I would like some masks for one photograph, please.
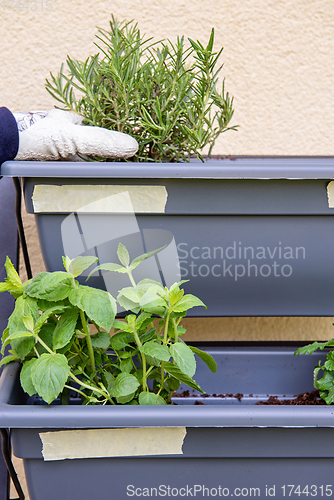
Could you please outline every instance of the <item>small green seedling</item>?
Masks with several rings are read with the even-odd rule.
[[[320,360],[314,371],[314,375],[313,379],[314,383],[314,387],[319,390],[320,397],[328,404],[332,404],[334,401],[334,351],[330,350],[327,354],[327,359],[323,366]],[[311,344],[301,347],[293,354],[297,355],[302,354],[311,354],[318,350],[318,349],[322,350],[327,347],[334,347],[334,338],[333,338],[326,342],[314,342]],[[322,378],[318,379],[318,375],[321,370],[325,370]]]
[[[37,393],[48,405],[58,397],[64,405],[68,403],[70,394],[77,393],[81,398],[83,404],[100,404],[163,405],[170,403],[173,392],[183,383],[200,392],[204,392],[193,378],[196,370],[195,354],[204,361],[214,373],[218,367],[210,355],[184,343],[181,338],[185,331],[180,322],[190,308],[204,306],[203,302],[192,294],[185,294],[181,286],[185,282],[175,283],[168,288],[153,280],[147,278],[135,284],[132,271],[144,260],[156,253],[161,249],[143,255],[131,261],[127,249],[120,243],[117,253],[120,264],[103,264],[92,270],[91,274],[100,269],[128,274],[131,286],[121,289],[116,300],[106,291],[79,284],[75,278],[98,262],[96,257],[63,258],[65,272],[42,272],[23,284],[8,256],[5,265],[7,276],[5,282],[0,283],[0,292],[7,291],[16,298],[15,308],[2,335],[2,355],[7,345],[11,346],[9,353],[1,361],[1,365],[20,359],[22,363],[20,379],[23,390],[31,396]],[[117,302],[129,312],[124,320],[116,320]],[[91,332],[90,326],[95,326],[95,332]]]

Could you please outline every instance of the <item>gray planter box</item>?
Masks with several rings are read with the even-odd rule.
[[[185,286],[186,291],[199,296],[210,307],[199,314],[212,316],[334,316],[334,217],[334,209],[328,206],[327,186],[334,176],[334,158],[261,158],[241,158],[181,164],[31,162],[5,162],[1,168],[1,175],[21,176],[24,180],[24,192],[28,212],[35,213],[43,256],[48,270],[52,271],[62,269],[62,255],[97,254],[102,262],[117,261],[116,251],[119,240],[125,244],[133,257],[167,244],[165,255],[159,255],[156,264],[156,278],[162,275],[167,283],[178,280],[176,259],[179,261],[181,278],[191,280]],[[129,192],[133,209],[124,213],[124,200],[94,213],[94,205],[87,206],[87,186],[100,192],[97,197],[108,197],[114,188]],[[88,284],[108,289],[113,295],[128,282],[124,276],[108,273],[103,276],[93,276]],[[74,195],[49,190],[58,186],[74,190]],[[41,186],[48,187],[41,202]],[[137,269],[145,275],[146,270],[144,266]],[[189,315],[198,315],[198,310],[191,310]],[[144,200],[147,193],[150,201],[146,206]],[[68,210],[69,202],[73,198],[72,210]]]
[[[212,490],[211,496],[235,496],[253,496],[264,498],[270,497],[269,488],[275,488],[275,498],[282,498],[289,493],[288,485],[300,486],[302,490],[307,485],[317,499],[326,495],[326,490],[333,482],[334,451],[330,443],[334,437],[334,411],[332,406],[255,406],[257,400],[266,400],[269,393],[284,398],[312,389],[312,369],[325,354],[293,357],[294,348],[280,347],[225,347],[213,346],[206,349],[217,359],[218,371],[214,376],[199,360],[196,380],[210,393],[244,393],[241,402],[234,398],[199,398],[205,405],[194,405],[195,398],[173,398],[178,406],[158,407],[108,406],[47,406],[30,403],[20,389],[18,377],[19,365],[13,364],[6,367],[0,383],[0,415],[1,426],[10,426],[14,455],[23,458],[31,500],[41,500],[109,498],[123,500],[148,487],[153,496],[163,496],[164,488],[170,487],[170,496],[182,499],[187,487],[200,498],[209,496],[204,487]],[[40,432],[68,429],[156,427],[187,427],[182,455],[78,459],[50,461],[42,460]]]

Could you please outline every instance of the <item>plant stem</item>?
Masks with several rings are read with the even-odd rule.
[[[144,353],[140,352],[142,360],[143,378],[142,377],[143,390],[147,391],[148,389],[147,382],[146,363],[146,358]],[[135,328],[133,328],[133,332],[137,346],[138,346],[139,349],[142,345],[137,332]]]
[[[80,316],[84,331],[88,350],[90,361],[92,372],[95,372],[95,363],[94,352],[91,340],[88,324],[85,317],[84,313],[81,309],[80,312]]]

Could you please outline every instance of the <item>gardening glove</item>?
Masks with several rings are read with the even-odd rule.
[[[79,159],[74,155],[90,155],[108,158],[128,158],[134,155],[138,149],[137,141],[129,135],[119,132],[91,126],[82,126],[83,117],[72,112],[55,109],[50,111],[42,111],[27,113],[14,113],[14,117],[17,123],[17,128],[19,132],[19,148],[15,160],[40,160]]]

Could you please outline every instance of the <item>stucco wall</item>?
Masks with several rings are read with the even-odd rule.
[[[44,89],[44,82],[50,71],[57,72],[68,53],[75,58],[83,59],[96,51],[93,44],[96,26],[107,28],[111,12],[119,19],[135,19],[143,31],[158,38],[175,37],[182,34],[206,42],[212,27],[216,29],[216,47],[225,46],[221,60],[224,64],[222,73],[226,78],[226,89],[234,96],[235,114],[233,123],[241,125],[238,132],[226,132],[217,143],[214,153],[237,155],[334,155],[334,112],[333,108],[334,94],[334,3],[330,0],[155,0],[97,0],[93,2],[73,0],[29,0],[19,5],[6,0],[0,4],[1,33],[0,42],[0,105],[16,110],[47,109],[56,104]],[[260,338],[293,339],[327,338],[332,335],[331,319],[314,319],[284,318],[272,320],[261,318],[212,320],[205,332],[213,338],[244,339]],[[30,225],[29,236],[34,272],[41,270],[42,265],[32,221],[28,215],[25,223]],[[203,323],[189,320],[193,337],[201,337],[203,329]]]

